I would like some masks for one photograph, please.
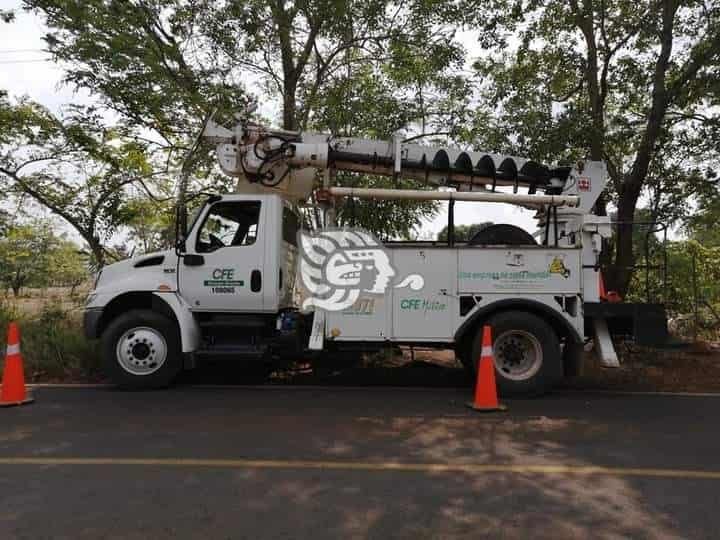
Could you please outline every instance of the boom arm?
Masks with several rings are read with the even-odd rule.
[[[589,212],[605,185],[606,175],[603,162],[580,162],[574,167],[549,167],[528,159],[481,152],[468,152],[449,147],[425,146],[404,141],[398,137],[384,141],[269,129],[250,123],[239,123],[231,130],[209,121],[203,135],[217,144],[217,153],[220,167],[226,174],[240,178],[238,188],[243,191],[277,190],[299,200],[305,200],[311,194],[317,172],[329,169],[414,179],[436,188],[443,186],[454,187],[459,192],[495,192],[498,186],[512,186],[512,194],[506,193],[500,202],[542,206],[548,204],[548,199],[536,195],[539,191],[547,195],[557,196],[554,203],[580,207],[583,212]],[[527,193],[518,194],[520,187]]]

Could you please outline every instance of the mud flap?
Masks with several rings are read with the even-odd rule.
[[[608,328],[606,320],[602,318],[593,318],[593,337],[595,353],[598,360],[603,367],[612,368],[621,367]]]
[[[309,340],[308,347],[310,350],[319,351],[323,350],[324,345],[325,325],[325,311],[319,308],[314,311],[311,334]]]

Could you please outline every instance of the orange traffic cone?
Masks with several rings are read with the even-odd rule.
[[[486,325],[483,328],[483,337],[481,353],[477,371],[477,379],[474,400],[474,402],[467,403],[468,407],[480,412],[506,411],[507,407],[499,403],[497,394],[494,359],[492,347],[491,328]]]
[[[605,287],[604,280],[602,273],[603,272],[598,272],[599,282],[599,297],[600,301],[606,301],[607,299],[607,295]]]
[[[612,303],[617,303],[622,301],[622,298],[617,291],[606,291],[603,277],[601,271],[599,274],[599,300]]]
[[[0,390],[0,407],[3,407],[26,404],[35,401],[29,394],[26,389],[24,379],[22,357],[20,351],[20,346],[19,331],[17,325],[12,321],[9,326],[7,344],[7,351],[5,365],[3,373],[2,387]]]

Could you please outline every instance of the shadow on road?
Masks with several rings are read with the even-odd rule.
[[[575,475],[507,473],[482,474],[318,469],[300,466],[287,468],[127,467],[19,467],[2,470],[0,492],[14,494],[1,500],[0,523],[18,537],[50,537],[95,538],[112,528],[111,538],[204,538],[650,538],[697,537],[717,529],[717,492],[713,481]],[[464,391],[449,389],[421,393],[380,389],[369,392],[312,389],[268,391],[177,387],[164,392],[138,393],[107,390],[41,390],[38,403],[5,421],[11,437],[0,437],[1,455],[187,458],[426,463],[698,468],[711,465],[719,449],[716,437],[706,437],[700,429],[716,412],[682,399],[671,413],[668,398],[599,398],[594,402],[568,397],[511,403],[510,413],[496,416],[475,416],[462,406]]]
[[[345,359],[341,362],[296,363],[283,368],[271,369],[260,363],[234,362],[226,360],[206,360],[194,370],[183,373],[177,384],[214,384],[247,385],[267,384],[282,385],[365,386],[430,387],[460,388],[469,386],[471,382],[466,373],[454,359],[452,353],[440,351],[434,354],[428,353],[418,354],[418,358],[413,360],[406,354],[394,357],[368,360],[367,357],[358,358],[354,361]]]

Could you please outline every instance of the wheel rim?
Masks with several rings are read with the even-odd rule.
[[[160,369],[167,359],[167,345],[165,339],[160,332],[152,328],[146,327],[136,327],[125,332],[117,342],[116,355],[119,365],[130,374],[141,376],[149,375]]]
[[[499,335],[495,340],[493,347],[496,368],[506,378],[518,381],[529,379],[539,371],[543,361],[542,348],[538,339],[528,332],[521,330],[509,330]]]

